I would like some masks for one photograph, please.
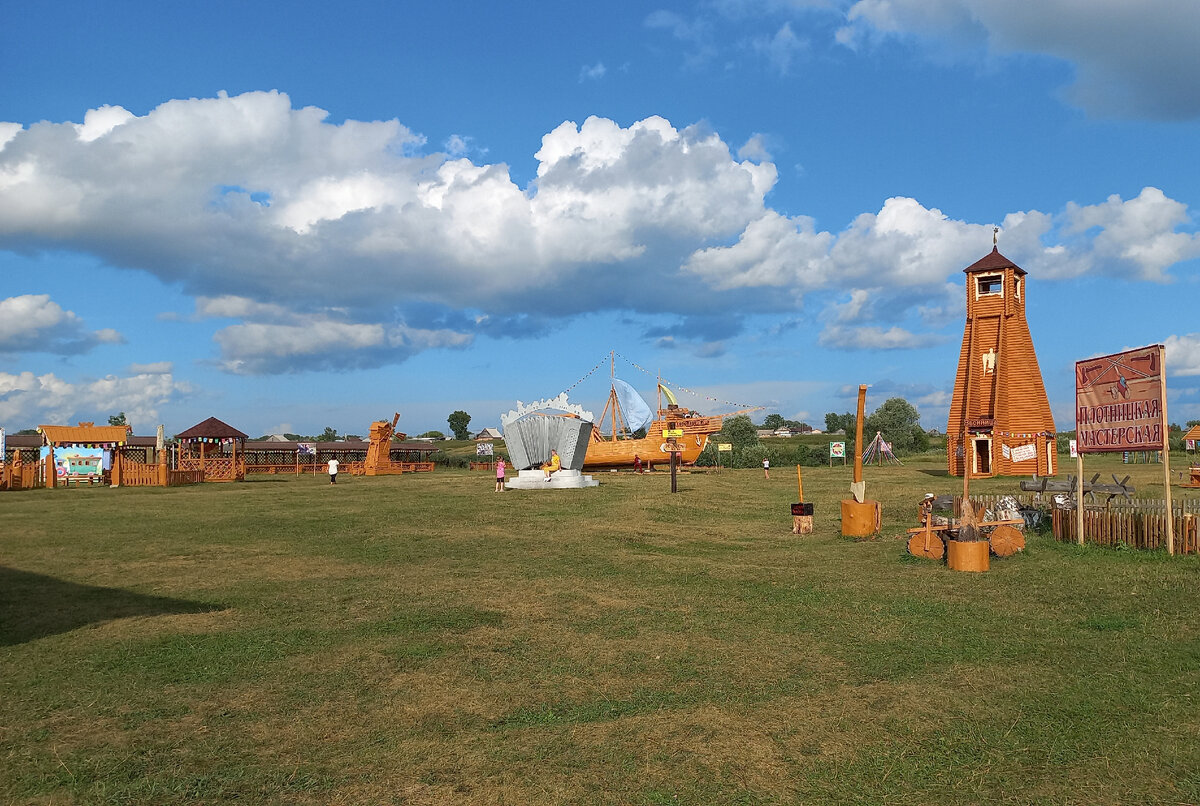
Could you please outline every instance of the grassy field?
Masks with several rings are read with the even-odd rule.
[[[880,540],[855,542],[840,537],[838,502],[847,492],[850,468],[805,468],[805,497],[816,504],[816,535],[789,535],[796,476],[791,468],[680,475],[678,495],[669,494],[669,474],[607,474],[590,490],[494,494],[489,474],[451,471],[326,483],[323,476],[170,489],[84,489],[0,494],[0,803],[575,804],[1131,804],[1200,803],[1200,560],[1157,553],[1080,548],[1032,534],[1027,551],[974,576],[906,556],[901,538],[923,493],[961,490],[936,456],[867,472],[868,495],[883,501],[885,528]],[[1134,466],[1139,495],[1162,494],[1159,466]],[[1015,479],[974,484],[978,491],[1015,491]],[[1126,470],[1089,460],[1089,472]]]

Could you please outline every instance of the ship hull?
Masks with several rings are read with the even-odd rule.
[[[606,438],[595,440],[588,445],[584,461],[584,469],[623,467],[633,467],[635,456],[639,457],[644,465],[670,463],[670,453],[667,449],[667,440],[662,437],[662,431],[668,428],[683,429],[684,436],[676,439],[676,444],[682,449],[679,454],[681,464],[693,464],[707,445],[709,437],[720,430],[722,423],[722,416],[696,417],[670,421],[660,420],[653,421],[647,431],[648,436],[641,439],[623,439],[613,440]]]

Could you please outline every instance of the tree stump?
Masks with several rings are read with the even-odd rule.
[[[809,515],[803,515],[799,516],[793,516],[793,526],[792,533],[799,535],[808,535],[813,533],[814,529],[813,516]]]
[[[1025,539],[1022,533],[1014,527],[1009,525],[996,526],[989,538],[991,552],[998,557],[1008,557],[1025,549]]]

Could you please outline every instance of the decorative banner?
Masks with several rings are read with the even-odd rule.
[[[0,466],[3,466],[5,462],[6,440],[5,432],[4,428],[0,427]]]
[[[1013,462],[1019,462],[1026,461],[1037,458],[1037,448],[1035,442],[1011,448],[1011,457]]]
[[[1195,440],[1190,439],[1185,441],[1186,443],[1186,450],[1190,451],[1195,450]],[[0,430],[0,453],[2,453],[3,445],[3,432],[4,431]]]
[[[830,458],[845,458],[846,444],[845,442],[829,442],[830,454]]]
[[[1009,445],[1003,443],[1002,448],[1002,454],[1005,459],[1012,459],[1012,451]]]
[[[297,450],[299,455],[312,455],[316,452],[314,446],[312,443],[301,442],[297,444]]]
[[[718,443],[717,447],[719,452],[731,452],[733,448],[732,443]]]
[[[1075,439],[1069,439],[1069,454],[1071,458],[1078,458],[1077,442]]]
[[[478,442],[476,445],[476,456],[493,456],[493,444],[490,442]]]
[[[1079,453],[1090,453],[1163,450],[1166,430],[1162,408],[1163,384],[1162,345],[1155,345],[1135,350],[1076,362],[1076,434]]]

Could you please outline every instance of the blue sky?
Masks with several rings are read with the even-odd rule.
[[[0,426],[13,429],[126,414],[138,433],[175,432],[213,415],[255,436],[279,431],[365,433],[370,422],[399,410],[404,431],[447,430],[446,415],[464,408],[474,428],[498,425],[501,411],[566,390],[612,351],[699,394],[680,401],[714,414],[745,403],[821,426],[825,412],[852,410],[857,384],[870,383],[868,410],[897,394],[916,404],[927,427],[944,428],[964,322],[963,268],[989,252],[998,226],[1000,250],[1029,272],[1028,317],[1059,429],[1073,429],[1073,361],[1152,343],[1166,343],[1171,420],[1200,419],[1200,325],[1195,324],[1200,210],[1200,4],[1176,1],[833,0],[719,0],[697,3],[518,4],[268,3],[0,3]],[[572,390],[572,399],[598,411],[607,392],[606,368]],[[617,374],[650,395],[654,380],[618,358]]]

